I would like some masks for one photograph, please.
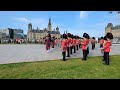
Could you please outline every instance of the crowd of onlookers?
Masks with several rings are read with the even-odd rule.
[[[45,38],[40,38],[42,39],[36,40],[34,39],[30,41],[31,40],[23,39],[7,39],[1,40],[0,38],[0,44],[28,44],[26,43],[33,44],[45,44]],[[55,38],[55,43],[56,41],[57,45],[59,45],[58,40],[59,42],[60,38],[59,39]]]
[[[26,43],[27,41],[28,40],[22,39],[7,39],[1,40],[0,38],[0,44],[17,44]]]

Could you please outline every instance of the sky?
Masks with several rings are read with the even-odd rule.
[[[111,15],[109,12],[110,11],[0,11],[0,29],[11,28],[19,29],[23,29],[25,34],[27,34],[28,30],[28,24],[31,23],[32,23],[33,28],[36,29],[37,27],[42,30],[45,28],[47,28],[48,24],[49,16],[51,19],[52,25],[52,29],[56,28],[58,26],[60,30],[61,35],[62,34],[67,30],[67,32],[71,33],[75,35],[79,35],[81,38],[84,32],[88,33],[91,37],[99,37],[104,36],[105,32],[105,27],[106,27],[108,23],[113,23],[113,26],[119,25],[120,23],[120,14],[118,14],[115,12],[114,11]]]

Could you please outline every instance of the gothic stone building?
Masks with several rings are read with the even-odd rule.
[[[32,25],[30,22],[28,25],[28,30],[27,37],[28,41],[32,41],[33,39],[37,41],[40,41],[40,39],[44,39],[46,37],[47,33],[50,33],[52,38],[54,35],[56,39],[57,38],[60,38],[60,32],[58,26],[56,29],[52,30],[52,27],[51,20],[49,17],[48,28],[44,28],[43,30],[38,29],[40,28],[34,29],[33,30]]]
[[[105,35],[107,32],[111,32],[113,34],[114,38],[120,38],[120,25],[114,26],[114,28],[112,23],[108,23],[107,27],[105,27]]]

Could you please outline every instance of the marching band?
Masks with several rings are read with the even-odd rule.
[[[87,57],[89,53],[89,48],[91,42],[92,50],[96,49],[95,48],[95,45],[97,42],[95,38],[96,37],[92,37],[92,38],[91,40],[89,34],[85,33],[83,34],[83,38],[80,37],[76,35],[74,35],[70,33],[64,34],[60,36],[62,37],[58,39],[56,38],[54,37],[56,36],[51,37],[51,36],[48,32],[48,34],[45,40],[46,47],[46,51],[49,52],[50,52],[50,47],[51,47],[53,51],[53,49],[55,45],[60,47],[61,48],[62,56],[63,56],[62,60],[65,61],[66,61],[66,57],[70,57],[73,53],[77,53],[78,50],[81,49],[83,53],[83,57],[82,60],[85,61],[87,60]],[[113,37],[112,33],[108,33],[104,36],[106,37],[101,37],[99,42],[100,44],[100,51],[103,56],[103,60],[105,65],[109,65],[109,53],[111,50],[112,41]]]

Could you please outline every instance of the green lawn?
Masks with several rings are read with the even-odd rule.
[[[22,63],[12,64],[8,64],[0,65],[0,79],[120,79],[120,55],[118,56],[110,56],[110,65],[103,65],[102,57],[89,57],[87,61],[82,61],[82,60],[77,58],[75,59],[70,59],[66,61],[57,60],[53,61],[36,62]]]

